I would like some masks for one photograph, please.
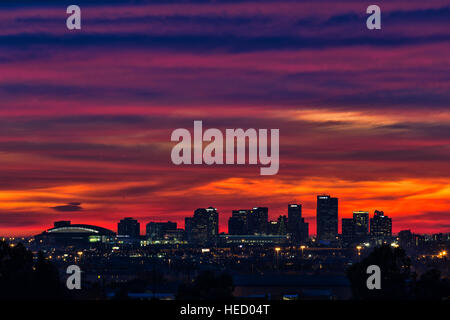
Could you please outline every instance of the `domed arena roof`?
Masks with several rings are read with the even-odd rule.
[[[67,224],[69,225],[57,226],[47,230],[47,233],[55,234],[82,233],[86,233],[94,235],[106,235],[111,236],[116,234],[112,231],[108,229],[101,227],[91,225],[83,224]]]

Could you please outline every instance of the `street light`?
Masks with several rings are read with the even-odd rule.
[[[300,248],[302,252],[302,260],[304,257],[304,250],[306,247],[307,246],[303,245],[301,246],[300,247]]]
[[[277,267],[279,270],[279,253],[281,250],[281,248],[279,247],[275,247],[276,257],[277,263]]]

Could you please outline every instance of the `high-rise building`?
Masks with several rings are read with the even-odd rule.
[[[328,195],[318,195],[317,198],[317,236],[318,240],[327,241],[331,241],[336,240],[338,233],[338,198],[333,198]]]
[[[300,204],[288,204],[288,230],[289,232],[293,232],[296,230],[297,222],[301,220],[302,216],[302,205]]]
[[[194,218],[192,217],[185,217],[185,236],[186,240],[190,243],[194,242],[193,241],[192,237],[193,233]]]
[[[268,234],[271,235],[277,235],[279,230],[279,226],[278,221],[269,221],[268,226]]]
[[[248,233],[248,210],[234,210],[232,211],[232,215],[230,218],[228,222],[228,233],[231,235],[247,235]]]
[[[287,235],[287,224],[288,218],[284,215],[280,215],[276,221],[269,221],[268,226],[268,234],[271,235]]]
[[[216,208],[210,207],[208,208],[200,208],[195,210],[192,218],[186,218],[185,223],[185,227],[188,241],[195,244],[212,244],[216,242],[219,231],[218,226],[218,212]]]
[[[349,245],[353,243],[354,239],[354,219],[352,218],[343,218],[342,221],[342,242],[343,240],[344,244]]]
[[[375,239],[382,239],[386,237],[391,237],[392,235],[392,219],[387,216],[385,216],[383,211],[381,211],[375,210],[373,218],[370,219],[370,235]]]
[[[287,224],[288,220],[286,216],[281,214],[277,220],[278,226],[278,235],[286,235],[287,233]]]
[[[248,216],[248,226],[249,234],[267,234],[268,230],[268,208],[266,207],[257,207],[250,210],[249,209]]]
[[[288,204],[288,213],[287,230],[291,235],[293,242],[302,242],[307,240],[309,236],[309,224],[305,222],[304,218],[302,218],[302,204]]]
[[[362,242],[362,241],[366,241],[368,236],[369,230],[369,213],[365,211],[354,211],[353,214],[353,226],[354,230],[353,232],[354,240]]]
[[[130,217],[127,217],[123,219],[118,223],[118,235],[125,236],[127,236],[131,238],[139,238],[140,234],[140,224],[137,220]]]
[[[414,234],[409,230],[403,230],[398,233],[399,242],[400,246],[404,249],[408,249],[414,246]]]
[[[168,221],[169,222],[149,222],[146,226],[146,237],[152,240],[160,240],[164,239],[165,234],[169,231],[177,230],[177,223]]]

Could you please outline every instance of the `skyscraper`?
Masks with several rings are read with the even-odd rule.
[[[326,241],[330,241],[335,240],[338,234],[338,198],[333,198],[328,195],[318,195],[317,198],[317,236],[318,240]]]
[[[349,245],[353,243],[354,237],[354,219],[352,218],[343,218],[342,221],[342,240],[344,244]]]
[[[370,234],[373,238],[377,239],[381,239],[383,238],[392,236],[392,219],[387,216],[385,216],[383,211],[381,211],[375,210],[373,218],[370,219]]]
[[[286,216],[284,215],[280,215],[277,220],[277,232],[273,234],[284,235],[288,234],[287,233],[287,222],[288,220]]]
[[[218,227],[218,213],[217,209],[212,207],[206,208],[199,208],[195,210],[192,218],[185,218],[185,226],[187,238],[190,242],[197,244],[212,244],[216,241],[219,232]]]
[[[194,218],[192,217],[185,217],[185,234],[186,240],[190,243],[194,242],[193,241],[192,236],[193,236],[193,232]]]
[[[248,218],[248,224],[249,234],[267,234],[268,230],[268,208],[266,207],[257,207],[250,210],[249,209]]]
[[[231,235],[246,235],[249,233],[248,230],[248,210],[234,210],[232,211],[232,215],[230,218],[228,222],[228,233]]]
[[[137,220],[130,217],[127,217],[123,219],[118,223],[118,235],[127,236],[131,238],[139,238],[140,234],[140,225],[138,221]]]
[[[309,224],[305,222],[304,218],[302,218],[302,204],[288,204],[288,212],[287,231],[291,234],[293,242],[299,242],[306,241],[309,236]]]
[[[291,226],[287,229],[291,229],[288,231],[293,231],[295,227],[295,222],[300,220],[302,216],[302,205],[300,204],[288,204],[288,225]]]
[[[369,213],[365,211],[354,211],[353,214],[354,240],[360,241],[361,242],[367,240],[368,235],[369,231]]]

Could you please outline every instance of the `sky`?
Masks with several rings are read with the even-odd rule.
[[[339,198],[339,218],[352,216],[352,212],[382,210],[393,219],[393,232],[408,229],[419,233],[450,232],[450,7],[447,0],[411,1],[377,1],[382,13],[382,30],[366,29],[366,7],[373,3],[358,0],[338,1],[157,0],[149,1],[72,1],[82,8],[82,29],[69,31],[66,27],[66,6],[54,1],[7,1],[0,2],[0,235],[33,235],[51,227],[53,221],[62,220],[99,225],[116,231],[118,219],[129,216],[140,220],[142,233],[148,221],[175,221],[183,228],[185,217],[191,215],[196,208],[212,206],[219,209],[221,233],[226,231],[231,210],[267,206],[271,220],[287,212],[287,203],[301,203],[311,234],[315,233],[316,195],[326,193]],[[193,130],[193,120],[202,120],[204,128],[280,128],[280,170],[276,176],[261,176],[257,165],[174,166],[170,160],[172,131],[178,128]]]

